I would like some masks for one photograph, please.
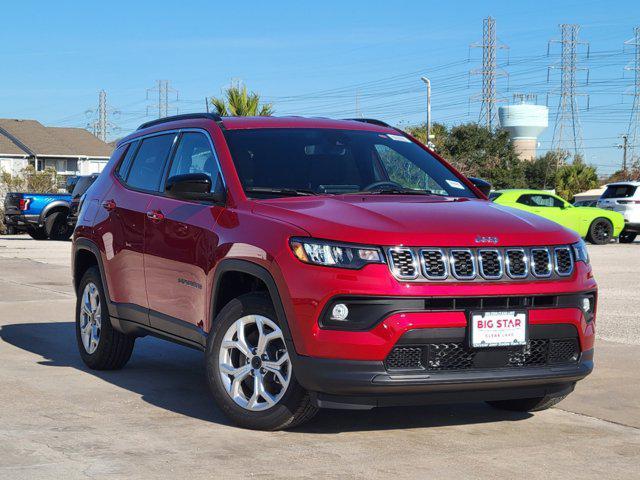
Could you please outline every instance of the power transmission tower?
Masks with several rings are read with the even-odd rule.
[[[632,39],[625,41],[625,45],[630,45],[634,47],[634,58],[631,64],[625,67],[625,70],[634,71],[634,76],[633,97],[633,103],[627,132],[627,136],[629,143],[629,147],[631,163],[640,162],[640,27],[634,27],[634,36]]]
[[[479,70],[471,70],[472,74],[482,74],[482,94],[472,98],[481,100],[481,108],[479,118],[479,123],[484,125],[489,129],[493,129],[497,124],[497,103],[505,101],[503,98],[498,98],[496,90],[497,77],[507,76],[507,73],[497,67],[497,50],[502,49],[508,49],[509,47],[498,42],[496,34],[495,19],[490,17],[483,20],[483,38],[481,44],[473,44],[469,46],[472,48],[482,48],[482,68]]]
[[[168,80],[156,80],[156,87],[147,89],[147,100],[149,100],[149,93],[157,93],[158,104],[147,106],[147,116],[150,109],[157,109],[158,114],[158,118],[162,118],[168,116],[169,110],[173,110],[173,106],[169,99],[169,95],[175,93],[175,101],[178,101],[178,91],[170,87],[170,84]],[[177,113],[177,108],[175,110]]]
[[[624,139],[622,144],[617,145],[617,147],[623,149],[623,159],[622,170],[624,178],[622,179],[627,179],[627,156],[629,147],[628,140],[628,135],[624,134],[620,136]]]
[[[97,114],[97,119],[86,127],[91,130],[95,136],[105,142],[107,141],[107,137],[111,130],[116,130],[119,128],[109,121],[109,113],[116,114],[121,113],[116,110],[110,109],[107,104],[107,96],[106,91],[100,89],[99,94]],[[91,115],[96,112],[89,110],[86,112]]]
[[[588,83],[588,68],[578,66],[578,48],[582,45],[587,47],[587,59],[589,55],[589,43],[578,40],[580,26],[576,24],[561,24],[561,40],[551,40],[548,45],[548,55],[552,43],[561,43],[561,60],[559,65],[548,66],[547,81],[549,81],[549,72],[553,69],[559,69],[561,73],[561,81],[560,90],[549,93],[559,94],[559,102],[555,122],[552,144],[552,149],[572,151],[574,156],[582,152],[582,133],[579,118],[578,96],[586,96],[588,101],[588,95],[577,92],[577,71],[587,71],[587,85]]]

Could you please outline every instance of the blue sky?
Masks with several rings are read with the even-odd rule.
[[[623,51],[623,42],[632,37],[634,26],[640,26],[640,4],[636,1],[443,2],[427,1],[322,1],[221,2],[203,1],[165,2],[34,2],[29,0],[4,4],[0,48],[0,117],[34,118],[48,125],[83,127],[94,118],[99,89],[107,90],[109,106],[121,113],[112,114],[111,121],[119,127],[110,137],[120,136],[154,115],[153,94],[145,98],[157,79],[168,79],[179,94],[171,112],[203,111],[206,95],[217,95],[234,80],[241,80],[274,104],[276,113],[346,117],[359,113],[403,125],[423,120],[425,94],[420,75],[432,77],[433,120],[454,124],[478,119],[479,103],[469,99],[480,92],[480,78],[467,73],[480,66],[481,50],[468,47],[482,38],[482,19],[490,14],[496,19],[498,39],[510,48],[500,52],[499,63],[511,76],[498,82],[499,95],[510,99],[514,92],[538,93],[538,103],[546,103],[546,93],[559,85],[559,73],[552,71],[547,84],[547,66],[559,61],[559,45],[553,45],[547,58],[547,41],[559,38],[558,23],[580,23],[580,39],[590,42],[591,58],[580,57],[584,66],[590,66],[589,84],[579,88],[589,95],[589,111],[585,99],[581,99],[585,158],[607,174],[621,164],[618,135],[627,130],[632,97],[622,95],[632,84],[632,74],[623,70],[632,59],[630,47]],[[550,147],[557,97],[549,97],[550,127],[540,138],[542,149]],[[580,83],[586,82],[586,74],[580,73]]]

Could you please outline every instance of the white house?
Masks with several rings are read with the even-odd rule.
[[[113,150],[113,146],[102,141],[86,130],[81,128],[47,127],[35,120],[0,119],[0,169],[14,173],[18,172],[27,165],[33,165],[39,171],[43,170],[48,167],[53,167],[60,176],[83,175],[101,172],[108,160]]]

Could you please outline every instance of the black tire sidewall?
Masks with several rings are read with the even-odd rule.
[[[45,221],[45,227],[47,236],[52,240],[67,240],[71,234],[71,230],[67,223],[67,215],[62,212],[54,212],[47,217]],[[64,226],[64,230],[61,232],[58,231],[61,225]]]
[[[221,342],[228,328],[237,320],[243,316],[253,314],[262,315],[279,324],[278,319],[271,303],[266,295],[254,294],[247,294],[234,299],[225,306],[216,317],[209,336],[205,353],[205,364],[208,384],[211,392],[216,402],[226,416],[243,427],[264,430],[272,430],[286,427],[293,419],[300,405],[304,400],[307,393],[297,382],[292,360],[291,378],[286,392],[277,405],[266,410],[255,412],[247,410],[236,404],[226,391],[220,378],[218,360]],[[287,344],[287,349],[291,358],[291,346]]]
[[[605,218],[597,218],[591,223],[589,230],[589,238],[590,242],[595,244],[602,245],[606,244],[610,242],[613,234],[613,226],[611,222]],[[609,232],[609,239],[603,242],[595,238],[594,233],[595,227],[600,223],[604,223],[607,225]]]
[[[635,233],[627,232],[623,232],[619,237],[619,242],[622,243],[633,243],[638,235]]]

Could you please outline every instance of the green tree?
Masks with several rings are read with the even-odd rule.
[[[516,154],[507,132],[503,130],[492,131],[475,123],[469,123],[452,128],[444,142],[442,154],[466,175],[482,178],[492,183],[494,189],[509,188],[521,188],[526,186],[523,163]]]
[[[435,151],[440,152],[443,150],[445,142],[449,134],[447,127],[443,124],[437,123],[433,123],[431,129],[431,134],[432,138],[431,142],[435,147]],[[417,139],[424,144],[426,144],[426,123],[406,127],[405,131]]]
[[[260,95],[254,92],[249,93],[245,85],[238,83],[226,89],[223,93],[223,97],[219,98],[212,98],[211,103],[219,115],[224,116],[268,116],[273,114],[273,104],[266,103],[260,104]]]
[[[529,162],[524,162],[524,172],[527,188],[536,189],[554,189],[557,182],[557,173],[559,165],[565,164],[570,157],[568,153],[564,151],[549,151],[543,155]]]
[[[584,191],[598,187],[598,179],[595,167],[586,165],[580,155],[576,155],[571,164],[562,166],[558,169],[557,176],[556,190],[557,194],[569,201],[571,201],[576,193]]]

